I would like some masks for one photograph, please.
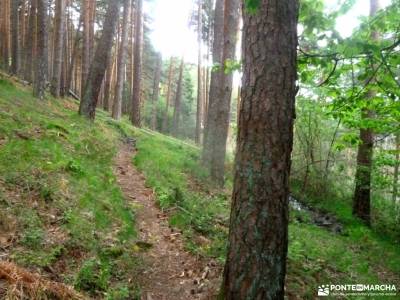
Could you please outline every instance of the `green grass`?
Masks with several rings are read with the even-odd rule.
[[[353,219],[346,203],[341,201],[326,201],[325,209],[336,213],[346,229],[342,236],[311,224],[311,216],[301,216],[305,223],[298,223],[295,217],[299,212],[291,211],[291,222],[289,228],[289,241],[287,291],[291,297],[301,299],[315,299],[318,285],[329,284],[364,283],[368,284],[389,283],[400,285],[400,250],[394,241],[389,241],[357,221]],[[225,256],[227,233],[227,223],[229,212],[229,190],[216,190],[207,180],[207,173],[199,167],[199,149],[192,145],[187,145],[178,140],[145,130],[136,130],[139,151],[133,162],[146,174],[148,184],[155,189],[161,207],[171,211],[170,223],[184,231],[188,248],[197,254],[215,258],[222,263]],[[384,252],[385,259],[381,259]],[[199,235],[204,237],[199,240]]]
[[[130,279],[134,273],[131,267],[138,263],[138,258],[130,249],[136,238],[134,210],[126,203],[118,186],[112,169],[113,161],[121,137],[112,120],[99,110],[95,124],[93,124],[77,115],[77,103],[72,100],[58,100],[50,99],[42,102],[32,98],[30,88],[24,88],[9,80],[0,79],[0,187],[2,191],[0,199],[0,211],[17,222],[9,231],[19,236],[10,255],[11,259],[26,267],[52,268],[61,276],[63,281],[94,296],[118,294],[115,299],[129,299],[136,293],[137,287]],[[126,255],[109,256],[107,250],[120,246]],[[85,273],[92,262],[96,262],[96,267]]]

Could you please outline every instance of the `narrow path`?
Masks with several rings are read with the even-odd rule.
[[[138,280],[141,287],[143,300],[181,300],[204,299],[216,299],[210,291],[215,289],[210,287],[215,285],[215,279],[210,282],[208,278],[216,278],[218,270],[215,264],[203,262],[184,250],[182,237],[168,225],[168,216],[162,213],[155,203],[153,191],[145,185],[145,177],[132,165],[133,147],[126,144],[121,147],[115,161],[115,172],[120,186],[127,200],[132,201],[138,206],[136,215],[137,227],[141,243],[152,247],[143,254],[144,264],[144,271],[139,276]]]

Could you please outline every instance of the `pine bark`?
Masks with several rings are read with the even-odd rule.
[[[184,60],[182,57],[179,69],[179,75],[178,79],[177,86],[175,101],[174,105],[173,122],[173,128],[172,132],[174,136],[178,136],[179,130],[179,125],[180,115],[182,96],[183,80]]]
[[[355,190],[353,198],[353,215],[361,219],[366,225],[370,225],[371,221],[371,186],[372,164],[374,141],[374,136],[372,128],[360,128],[360,143],[358,147],[357,158],[357,166],[355,178]],[[374,17],[379,8],[379,0],[370,0],[370,17]],[[374,113],[367,108],[362,110],[361,117],[364,121],[373,118]],[[379,39],[377,31],[371,33],[371,39],[376,42]],[[371,99],[375,97],[376,91],[370,90],[366,98]]]
[[[132,104],[131,121],[133,125],[137,127],[141,127],[141,84],[142,62],[142,29],[143,31],[142,22],[142,4],[142,0],[137,0],[136,3],[135,26],[135,34],[134,57],[134,65],[132,93]]]
[[[35,58],[35,43],[34,38],[36,35],[36,1],[38,0],[31,0],[30,3],[29,24],[28,37],[26,41],[25,47],[25,51],[24,74],[24,79],[29,82],[32,82],[32,76],[33,70],[32,66]]]
[[[131,0],[124,0],[124,10],[122,24],[122,30],[121,41],[118,56],[117,78],[115,92],[115,96],[113,104],[112,117],[117,120],[121,119],[122,105],[122,99],[124,83],[124,79],[126,60],[127,47],[128,35],[128,29],[130,13],[131,5]]]
[[[51,85],[50,90],[51,94],[56,98],[60,97],[61,83],[61,77],[63,58],[64,39],[65,23],[65,0],[56,0],[55,16],[54,25],[54,41],[53,68]]]
[[[37,3],[37,35],[36,39],[37,45],[36,44],[37,54],[35,63],[35,75],[34,82],[33,95],[41,100],[43,100],[45,96],[45,92],[47,76],[48,66],[48,45],[47,41],[48,33],[47,10],[48,0],[37,0],[36,5]]]
[[[168,77],[167,92],[165,102],[166,100],[166,106],[164,114],[162,130],[162,132],[166,133],[168,132],[169,124],[169,109],[173,83],[174,73],[174,65],[175,61],[173,57],[171,57],[170,60],[169,70],[168,73]]]
[[[224,273],[223,287],[221,293],[224,300],[267,300],[284,299],[284,288],[288,240],[288,208],[290,161],[293,139],[293,129],[296,91],[297,31],[298,0],[283,0],[277,1],[261,0],[256,13],[251,13],[244,9],[242,98],[236,154],[234,187],[233,191],[228,253]]]
[[[83,18],[83,42],[82,55],[81,78],[81,96],[83,96],[85,83],[87,81],[87,77],[89,72],[90,64],[90,1],[94,0],[82,0],[81,12],[83,15],[82,20]]]
[[[157,125],[157,108],[159,96],[159,89],[161,74],[162,63],[162,59],[161,54],[157,54],[156,66],[154,76],[153,86],[152,101],[152,115],[151,128],[156,131]]]
[[[79,113],[89,119],[94,120],[95,116],[96,108],[101,87],[104,77],[106,69],[106,64],[103,62],[107,62],[111,53],[112,46],[119,14],[120,4],[120,0],[108,0],[108,6],[103,27],[103,31],[96,50],[93,61],[91,64],[90,69],[86,83],[84,87],[79,109]]]

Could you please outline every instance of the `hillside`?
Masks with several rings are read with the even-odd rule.
[[[230,185],[223,191],[208,183],[206,171],[199,167],[199,149],[194,145],[145,129],[135,129],[125,120],[118,123],[99,110],[94,124],[77,115],[77,103],[71,99],[39,101],[30,97],[30,89],[9,79],[1,78],[0,86],[0,259],[24,268],[53,283],[58,282],[74,288],[85,297],[103,299],[139,299],[143,287],[142,274],[147,272],[146,256],[153,252],[155,242],[139,232],[137,219],[141,220],[140,208],[124,194],[124,188],[115,173],[117,154],[128,143],[136,143],[137,152],[131,151],[131,164],[143,173],[146,186],[154,191],[158,209],[175,233],[168,236],[169,241],[165,247],[173,247],[175,238],[190,254],[189,261],[195,257],[209,266],[210,272],[203,281],[208,290],[216,290],[225,254],[228,228]],[[340,215],[336,216],[344,229],[339,234],[315,225],[308,211],[291,210],[289,236],[288,273],[286,287],[289,299],[313,299],[320,282],[343,284],[349,281],[361,283],[380,282],[400,285],[400,248],[356,221],[348,221]],[[183,277],[191,279],[203,274],[204,269],[188,270],[182,266]],[[148,214],[147,224],[159,222],[160,214]],[[7,295],[11,290],[4,289],[0,272],[0,295]],[[200,297],[207,293],[203,290],[188,291]],[[136,199],[139,191],[133,190]]]

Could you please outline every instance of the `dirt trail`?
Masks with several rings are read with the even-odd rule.
[[[133,147],[125,144],[121,148],[116,158],[115,165],[115,172],[120,186],[127,200],[132,201],[138,206],[136,216],[139,238],[142,244],[151,244],[151,248],[143,255],[145,265],[144,270],[139,276],[138,280],[141,287],[143,300],[181,300],[204,299],[216,299],[211,291],[215,289],[219,270],[216,264],[200,260],[184,250],[182,239],[179,232],[175,231],[168,226],[168,216],[162,213],[155,203],[153,191],[145,185],[145,177],[132,166]]]

